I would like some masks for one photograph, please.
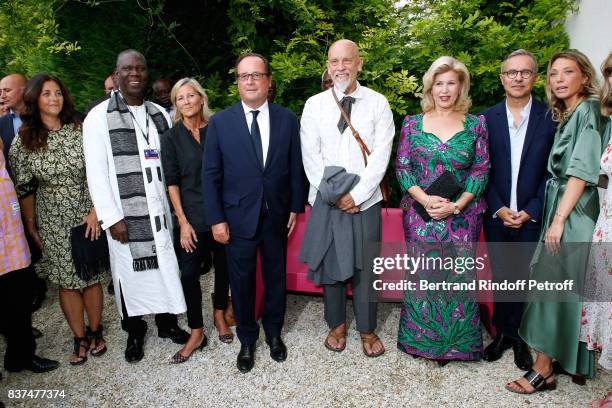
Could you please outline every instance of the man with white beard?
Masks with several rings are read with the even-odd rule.
[[[338,239],[325,250],[324,259],[316,269],[322,273],[312,279],[324,286],[325,318],[330,330],[324,344],[329,350],[339,352],[345,349],[346,341],[346,284],[350,281],[352,285],[354,311],[357,329],[361,335],[363,351],[367,357],[377,357],[384,353],[384,346],[375,333],[377,321],[377,303],[369,297],[373,280],[373,257],[378,254],[371,253],[372,244],[381,242],[381,202],[383,197],[379,186],[384,176],[389,160],[395,131],[392,114],[388,102],[384,96],[359,84],[356,79],[363,65],[357,45],[352,41],[344,39],[332,44],[328,52],[327,68],[333,82],[333,87],[312,97],[306,102],[301,120],[300,133],[304,168],[310,184],[308,201],[313,206],[326,169],[331,166],[343,168],[349,175],[358,175],[358,181],[336,201],[334,207],[351,216],[353,246],[342,246]],[[340,105],[345,112],[350,122],[369,151],[366,164],[358,139],[341,113]],[[320,244],[304,239],[302,251],[320,251]],[[317,273],[310,262],[310,277]],[[316,227],[332,229],[332,223]],[[342,270],[350,270],[349,277]],[[348,248],[345,254],[340,247]]]

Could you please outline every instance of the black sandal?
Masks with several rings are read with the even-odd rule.
[[[70,361],[70,365],[76,366],[84,364],[87,360],[87,352],[89,349],[90,343],[88,337],[73,337],[73,355],[80,359],[76,361]],[[85,348],[85,353],[82,357],[79,353],[81,348]]]
[[[219,340],[223,343],[228,344],[232,343],[233,341],[234,336],[233,333],[229,333],[229,334],[220,335],[218,336]]]
[[[86,328],[86,335],[88,338],[91,345],[95,344],[95,346],[90,349],[90,354],[95,357],[99,357],[103,355],[107,350],[106,342],[103,336],[103,327],[100,323],[98,330],[92,331],[88,325]],[[103,340],[105,344],[103,348],[96,352],[95,350]]]
[[[213,315],[213,324],[219,334],[218,337],[221,342],[227,344],[229,344],[233,342],[234,336],[233,332],[232,332],[230,327],[228,324],[228,328],[230,332],[226,334],[221,335],[215,319]]]
[[[583,387],[586,383],[586,379],[585,375],[581,374],[571,374],[564,370],[559,361],[555,361],[554,363],[553,361],[553,371],[555,374],[572,376],[571,377],[571,379],[573,383],[578,385]]]
[[[531,394],[542,391],[551,391],[556,389],[557,385],[556,381],[554,378],[554,371],[552,372],[546,377],[537,372],[532,369],[526,372],[523,376],[527,381],[534,389],[531,391],[529,391],[522,385],[516,380],[513,381],[505,385],[505,387],[508,391],[519,394]],[[521,389],[519,390],[514,389],[509,385],[513,385],[512,384]],[[545,381],[552,377],[554,381],[550,382]]]

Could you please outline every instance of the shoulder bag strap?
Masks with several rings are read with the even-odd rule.
[[[345,121],[351,130],[354,137],[358,143],[360,147],[366,167],[368,162],[367,157],[371,153],[366,145],[360,136],[358,131],[354,128],[347,114],[344,110],[335,92],[334,88],[332,88],[332,93],[335,101]]]
[[[347,114],[344,110],[335,92],[335,90],[332,86],[332,94],[337,105],[345,121],[351,130],[354,137],[359,144],[365,165],[367,166],[368,162],[367,158],[371,153],[367,146],[364,142],[360,136],[358,131],[354,128]],[[387,180],[385,174],[380,183],[380,188],[383,198],[383,204],[388,205],[390,198],[390,192]]]

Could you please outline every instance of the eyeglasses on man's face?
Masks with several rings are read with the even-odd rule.
[[[241,82],[245,82],[249,80],[249,78],[250,78],[255,81],[256,81],[260,80],[269,75],[268,73],[254,72],[250,73],[244,73],[238,74],[236,75],[236,79]]]
[[[529,70],[508,70],[510,71],[505,71],[501,73],[510,79],[515,79],[520,75],[521,78],[525,79],[529,79],[534,73],[533,71]]]

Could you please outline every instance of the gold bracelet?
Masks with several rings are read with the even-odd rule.
[[[564,220],[568,217],[558,212],[555,212],[555,216],[557,216],[561,218],[563,220]]]
[[[431,196],[429,195],[428,194],[428,199],[424,207],[426,210],[431,200]]]

